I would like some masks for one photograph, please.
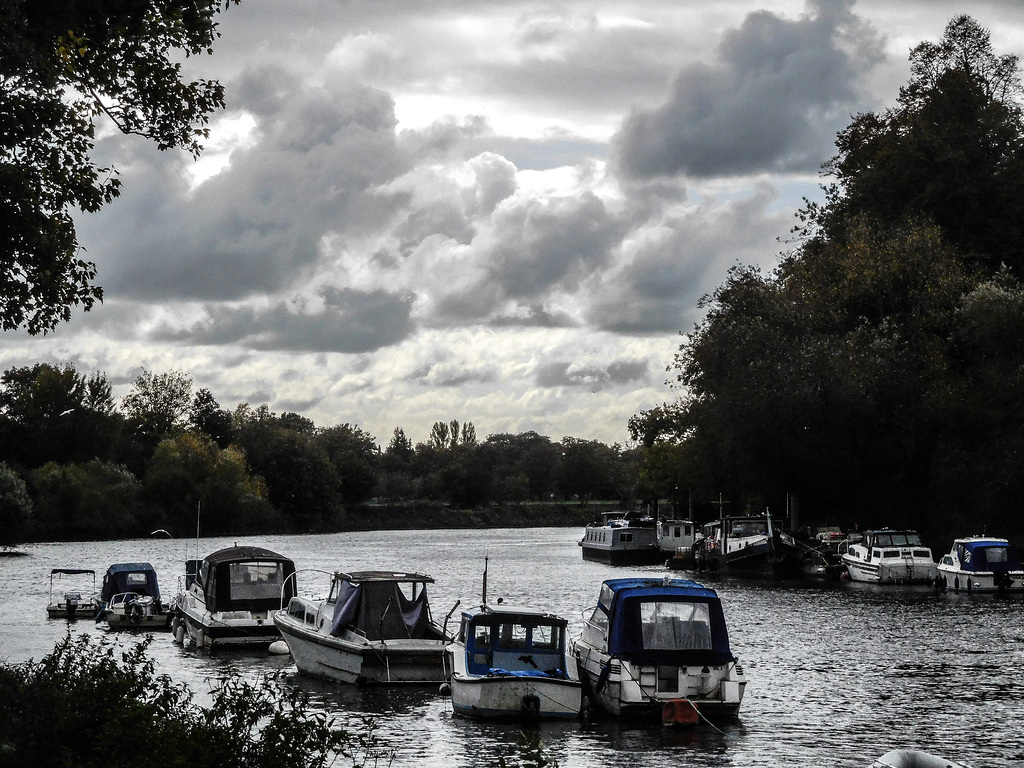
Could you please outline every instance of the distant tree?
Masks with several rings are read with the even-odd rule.
[[[0,322],[2,331],[25,327],[32,334],[44,332],[69,319],[74,306],[90,309],[103,293],[94,283],[96,265],[81,258],[72,213],[74,208],[93,213],[120,194],[120,181],[112,169],[97,166],[90,157],[98,125],[112,125],[124,133],[145,136],[162,149],[180,147],[198,156],[210,115],[225,104],[222,85],[202,79],[185,83],[181,77],[181,58],[209,52],[217,34],[215,16],[233,0],[198,0],[188,3],[138,3],[104,0],[78,4],[72,0],[6,0],[0,4],[0,182]]]
[[[344,424],[319,430],[316,440],[324,448],[338,475],[342,501],[346,503],[358,503],[366,501],[374,495],[377,479],[380,451],[375,439],[372,435],[350,424]]]
[[[37,501],[37,507],[32,530],[36,539],[49,540],[89,540],[136,536],[143,533],[145,514],[141,501],[141,481],[124,466],[93,460],[82,464],[75,463],[60,465],[53,462],[33,471],[30,476]]]
[[[558,476],[559,486],[565,498],[576,499],[584,503],[596,499],[616,499],[616,488],[618,469],[618,450],[598,442],[565,436],[561,442],[562,454]]]
[[[129,394],[124,397],[121,405],[127,419],[136,430],[154,443],[171,432],[185,427],[192,403],[192,378],[186,374],[178,371],[156,374],[144,369],[142,373],[137,377]]]
[[[201,387],[194,395],[189,416],[189,424],[195,429],[206,435],[216,442],[219,447],[225,448],[230,444],[232,433],[232,421],[230,412],[222,409],[210,390]]]
[[[33,505],[25,481],[4,462],[0,462],[0,549],[9,548],[20,543],[29,527],[33,514]]]

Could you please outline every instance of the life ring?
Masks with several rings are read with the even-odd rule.
[[[143,607],[137,602],[132,602],[127,607],[126,612],[129,623],[134,626],[138,626],[142,623],[143,617]]]

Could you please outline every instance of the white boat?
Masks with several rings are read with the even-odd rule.
[[[697,550],[697,569],[717,572],[759,576],[775,575],[782,576],[794,576],[799,575],[806,548],[800,546],[792,536],[783,530],[782,521],[766,515],[730,516],[714,520],[704,525],[704,538]]]
[[[261,547],[247,546],[233,546],[207,555],[201,562],[191,561],[187,564],[184,590],[178,597],[171,628],[178,640],[183,642],[186,634],[194,641],[197,648],[265,646],[281,638],[271,615],[294,594],[294,563],[288,558]]]
[[[841,559],[852,581],[886,584],[935,584],[938,573],[930,548],[924,546],[918,533],[910,530],[899,530],[886,529],[865,532],[862,541],[854,543],[848,542],[841,545]]]
[[[665,723],[694,723],[697,717],[736,716],[746,687],[746,676],[731,651],[722,606],[716,592],[692,580],[665,579],[630,578],[606,580],[601,587],[598,602],[573,648],[584,692],[594,707],[616,717],[661,717]]]
[[[1007,539],[978,536],[955,539],[950,552],[942,557],[938,565],[939,584],[948,590],[955,591],[964,590],[970,592],[1019,592],[1024,591],[1024,574],[1018,549],[1010,544]]]
[[[697,526],[692,520],[674,519],[662,519],[657,522],[657,544],[663,555],[668,557],[668,566],[675,569],[690,569],[696,566],[696,554],[695,545],[698,540]]]
[[[111,629],[169,629],[173,615],[172,607],[162,604],[156,572],[150,563],[138,563],[119,563],[109,566],[104,576],[100,594],[101,605],[96,616],[96,622],[105,620]]]
[[[578,543],[582,550],[583,558],[615,565],[637,565],[662,563],[666,557],[658,547],[656,521],[654,518],[638,513],[615,512],[603,514],[603,520],[587,524],[583,537]]]
[[[329,595],[324,599],[292,596],[286,608],[273,613],[273,621],[286,643],[300,673],[330,681],[353,684],[441,683],[447,679],[444,660],[445,647],[449,639],[431,617],[426,585],[434,582],[433,578],[421,574],[385,571],[362,571],[350,573],[334,572]]]
[[[529,607],[516,607],[500,604],[482,605],[463,611],[458,637],[447,647],[448,664],[451,670],[450,690],[453,711],[459,715],[483,719],[571,719],[579,716],[581,708],[581,686],[574,659],[567,664],[567,621],[559,616]]]
[[[99,604],[96,594],[96,574],[93,569],[53,568],[50,575],[50,585],[47,612],[49,618],[63,618],[71,620],[84,617],[95,618]],[[58,581],[55,594],[55,576]],[[64,583],[66,578],[70,585]]]

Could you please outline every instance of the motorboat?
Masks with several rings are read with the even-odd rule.
[[[156,572],[149,562],[134,563],[116,563],[108,567],[103,579],[100,594],[101,603],[96,618],[97,623],[105,620],[111,629],[169,629],[173,614],[170,606],[165,606],[162,601]]]
[[[200,648],[211,649],[225,647],[267,646],[281,637],[271,616],[295,594],[294,562],[285,556],[264,548],[253,546],[233,546],[211,553],[198,562],[187,562],[184,590],[178,595],[171,627],[176,639],[183,643],[186,635]]]
[[[591,523],[586,526],[583,538],[578,542],[584,559],[616,565],[633,565],[658,564],[666,559],[658,545],[656,520],[641,513],[629,512],[616,512],[603,515],[602,520]]]
[[[804,551],[801,561],[801,573],[806,576],[824,578],[839,578],[845,569],[841,560],[840,546],[845,544],[858,542],[862,538],[859,533],[847,534],[837,527],[833,526],[817,530],[812,538],[806,543],[796,540]]]
[[[319,679],[359,685],[444,682],[447,678],[444,661],[445,647],[450,638],[432,619],[426,589],[435,580],[423,574],[386,571],[360,571],[350,573],[336,572],[332,575],[330,591],[326,598],[292,596],[284,609],[273,613],[273,621],[287,645],[299,672]]]
[[[493,605],[483,604],[463,611],[458,635],[447,648],[447,659],[451,671],[450,690],[452,707],[455,714],[480,719],[572,719],[580,715],[582,697],[580,680],[574,658],[567,664],[567,621],[557,615],[529,607],[516,607],[500,603]]]
[[[950,552],[942,557],[937,567],[940,586],[950,591],[1009,592],[1024,592],[1024,572],[1022,568],[1019,550],[1006,539],[981,536],[956,538]]]
[[[769,575],[792,576],[799,575],[807,547],[801,547],[792,536],[784,531],[781,521],[774,519],[767,513],[763,515],[734,516],[719,518],[704,525],[703,546],[698,548],[696,553],[698,570],[746,575]]]
[[[690,569],[696,567],[696,558],[695,547],[696,543],[702,536],[698,532],[696,524],[691,520],[677,519],[661,519],[657,525],[657,544],[663,555],[667,557],[669,567],[675,569]]]
[[[937,566],[933,559],[931,549],[925,546],[916,531],[885,529],[865,532],[861,542],[847,542],[840,545],[841,558],[851,581],[885,584],[934,584],[938,575]]]
[[[584,693],[593,708],[616,717],[661,717],[667,723],[694,723],[698,717],[731,716],[737,715],[747,682],[743,670],[731,651],[722,605],[716,592],[696,581],[668,578],[616,578],[603,582],[596,605],[573,648]]]
[[[50,585],[47,612],[49,618],[62,618],[73,620],[83,617],[93,618],[97,614],[98,602],[96,595],[96,571],[91,569],[67,568],[52,568],[50,575]],[[57,581],[55,595],[55,578]],[[69,580],[70,586],[64,582]]]
[[[872,762],[869,768],[970,768],[967,764],[950,760],[923,751],[910,749],[895,749],[886,753]]]

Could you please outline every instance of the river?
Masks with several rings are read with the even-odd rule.
[[[971,763],[976,768],[999,768],[1024,764],[1024,630],[1022,597],[936,593],[927,587],[900,588],[832,582],[767,582],[703,575],[699,579],[720,593],[734,651],[749,680],[738,721],[689,732],[613,722],[542,724],[539,732],[547,754],[564,768],[856,766],[862,767],[892,748],[915,748]],[[533,605],[565,616],[574,635],[595,601],[602,579],[634,574],[688,576],[655,566],[619,568],[583,560],[577,542],[582,531],[574,528],[358,532],[326,535],[204,539],[199,542],[200,556],[234,543],[264,546],[294,559],[297,569],[391,569],[423,572],[437,579],[429,594],[435,619],[442,620],[457,599],[468,605],[480,600],[484,557],[488,558],[488,598]],[[249,651],[199,654],[176,645],[169,633],[158,633],[149,650],[160,671],[189,686],[201,700],[217,677],[229,669],[250,677],[281,670],[290,684],[303,687],[343,722],[355,725],[363,714],[375,716],[381,748],[376,764],[405,768],[453,768],[457,766],[498,766],[498,755],[512,755],[519,729],[515,725],[481,723],[453,717],[449,700],[434,689],[356,689],[329,685],[297,675],[289,657]],[[165,599],[174,596],[185,558],[196,556],[196,541],[156,537],[145,540],[24,545],[24,557],[0,557],[0,582],[7,592],[0,604],[0,662],[16,663],[45,656],[67,632],[104,633],[106,625],[47,619],[50,569],[57,567],[93,568],[99,582],[109,563],[148,561],[157,569]],[[299,591],[316,591],[316,584],[302,584]],[[121,633],[118,642],[131,642],[130,633]]]

